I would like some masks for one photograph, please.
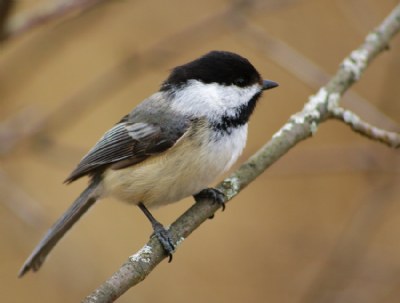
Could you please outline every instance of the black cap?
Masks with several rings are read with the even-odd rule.
[[[253,65],[245,58],[235,53],[224,51],[212,51],[195,60],[183,65],[177,67],[173,69],[170,75],[162,85],[161,90],[167,90],[172,87],[178,87],[186,84],[188,80],[197,80],[206,83],[217,83],[223,85],[236,85],[242,87],[250,86],[256,83],[261,83],[262,79],[260,75]]]

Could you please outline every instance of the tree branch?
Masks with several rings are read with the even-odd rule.
[[[286,124],[255,154],[234,173],[218,185],[218,189],[225,193],[227,202],[233,198],[267,168],[299,142],[313,135],[317,130],[319,124],[329,118],[334,118],[332,112],[338,105],[340,97],[352,84],[358,80],[370,62],[381,52],[386,49],[390,40],[400,29],[400,5],[398,5],[382,23],[382,24],[367,36],[364,43],[344,60],[335,76],[313,96],[309,100],[305,105],[302,111],[292,116]],[[129,257],[120,269],[91,294],[82,301],[84,302],[112,302],[133,286],[145,279],[152,269],[166,257],[162,248],[157,239],[151,238],[149,242],[135,254]],[[202,201],[195,204],[174,222],[169,229],[174,241],[180,243],[187,237],[202,223],[212,216],[219,206],[208,201]]]
[[[331,110],[332,117],[341,121],[349,125],[354,131],[371,139],[379,141],[391,147],[396,148],[400,148],[400,135],[397,133],[384,130],[370,124],[364,121],[358,116],[354,113],[341,107],[336,107]]]

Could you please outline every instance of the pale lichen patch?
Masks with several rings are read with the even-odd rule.
[[[287,123],[275,133],[272,137],[274,139],[275,139],[282,136],[285,132],[289,132],[291,131],[293,127],[293,123],[289,123],[291,122]]]
[[[184,237],[180,237],[177,241],[175,245],[175,248],[181,244],[185,239]]]
[[[350,56],[345,59],[342,64],[342,67],[353,74],[355,79],[359,80],[363,71],[366,67],[368,62],[368,58],[369,52],[365,49],[360,49],[353,51],[350,55]]]
[[[150,256],[152,253],[152,247],[148,245],[143,246],[138,252],[133,255],[132,255],[128,258],[133,262],[138,262],[149,263],[150,261]]]
[[[375,44],[380,42],[380,40],[379,36],[376,32],[372,32],[368,34],[366,38],[366,42]]]
[[[318,113],[318,118],[319,116],[318,108],[324,105],[327,101],[327,99],[329,95],[328,91],[324,88],[321,88],[316,94],[310,97],[308,102],[305,105],[303,109],[303,111],[310,112],[310,113],[315,111],[316,109]],[[314,115],[316,115],[315,112]]]
[[[353,125],[355,125],[359,123],[360,122],[360,118],[355,114],[350,111],[346,110],[345,110],[343,114],[343,120],[347,123]]]
[[[333,109],[338,107],[339,106],[340,94],[336,92],[334,93],[330,93],[328,97],[328,103],[327,105],[328,111],[332,111]]]
[[[224,180],[222,184],[225,196],[227,197],[227,200],[230,200],[232,198],[239,192],[240,188],[240,179],[236,177],[232,177]]]
[[[318,129],[317,123],[314,121],[312,121],[310,125],[310,129],[312,137],[317,131]]]

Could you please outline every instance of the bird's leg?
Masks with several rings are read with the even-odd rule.
[[[156,220],[150,212],[144,205],[143,203],[139,203],[138,205],[139,207],[143,212],[149,220],[152,225],[153,230],[155,235],[162,245],[166,253],[168,254],[169,259],[168,263],[172,261],[172,255],[175,249],[175,247],[171,238],[171,236],[168,230],[164,228],[164,227],[160,222]]]
[[[193,196],[196,202],[198,202],[204,199],[209,199],[221,206],[223,212],[225,209],[225,195],[220,190],[213,188],[207,188],[202,190],[198,193],[194,195]],[[210,219],[211,219],[215,216],[211,216]]]

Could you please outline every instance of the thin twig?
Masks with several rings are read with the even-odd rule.
[[[321,88],[316,95],[311,97],[309,101],[304,107],[302,111],[292,116],[290,120],[275,134],[271,140],[267,143],[234,173],[217,186],[225,194],[228,201],[236,195],[266,169],[298,143],[314,134],[319,124],[331,116],[328,109],[338,106],[339,98],[352,84],[358,80],[371,60],[378,54],[386,48],[390,40],[400,29],[400,5],[398,5],[376,30],[368,35],[364,43],[348,57],[344,61],[336,74],[326,86]],[[149,242],[140,250],[128,259],[114,275],[97,288],[94,292],[84,299],[83,302],[112,302],[133,286],[145,279],[152,269],[166,257],[160,244],[155,238],[151,238]],[[174,240],[180,243],[203,222],[213,215],[219,206],[208,201],[203,201],[194,205],[175,221],[169,229]]]
[[[400,134],[384,130],[370,124],[364,121],[358,116],[354,113],[341,107],[336,107],[331,110],[332,117],[344,122],[350,126],[354,131],[371,139],[379,141],[391,147],[396,148],[400,148]]]

